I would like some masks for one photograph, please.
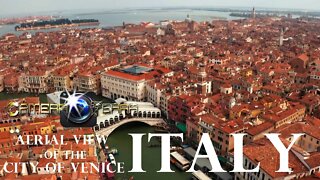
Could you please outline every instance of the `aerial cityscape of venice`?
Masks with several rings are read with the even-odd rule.
[[[162,0],[158,1],[144,0],[77,0],[0,0],[0,180],[288,180],[292,179],[307,180],[320,179],[320,4],[318,0],[244,0],[240,1],[234,0]]]

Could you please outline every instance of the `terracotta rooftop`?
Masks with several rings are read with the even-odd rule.
[[[139,74],[131,74],[126,72],[120,71],[110,70],[106,72],[105,73],[105,74],[110,76],[119,77],[125,79],[134,81],[147,80],[153,79],[155,76],[159,76],[161,73],[157,72],[159,71],[154,70],[147,72]]]
[[[244,147],[244,155],[250,159],[250,160],[256,164],[260,161],[260,168],[262,169],[273,178],[277,178],[284,177],[289,175],[288,173],[276,172],[279,168],[279,162],[280,160],[279,153],[268,139],[260,139],[262,140],[255,141],[245,146]],[[292,169],[294,173],[298,173],[307,172],[308,168],[304,165],[292,151],[290,151],[289,154],[289,168],[291,168]]]
[[[264,132],[269,129],[273,127],[274,125],[272,123],[268,122],[265,122],[261,124],[256,126],[253,126],[246,130],[246,134],[247,133],[250,135],[254,136]]]
[[[320,128],[316,126],[311,125],[303,123],[304,122],[298,122],[300,123],[289,124],[284,126],[277,129],[276,132],[281,133],[281,136],[285,138],[291,137],[293,133],[305,133],[319,140],[320,140]]]
[[[298,56],[298,59],[305,61],[305,62],[308,61],[309,58],[307,54],[302,54]]]

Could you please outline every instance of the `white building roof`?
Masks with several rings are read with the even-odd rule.
[[[199,170],[191,174],[194,176],[198,179],[201,180],[213,180],[207,176],[207,175],[202,172],[202,171]]]
[[[180,164],[184,166],[185,165],[191,163],[189,161],[177,152],[175,152],[177,151],[173,152],[172,151],[171,156],[177,160]]]

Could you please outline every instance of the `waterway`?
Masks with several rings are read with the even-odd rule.
[[[135,180],[189,180],[193,176],[189,173],[183,172],[178,169],[173,165],[171,165],[171,169],[175,171],[175,173],[159,173],[156,171],[160,170],[161,164],[161,146],[153,147],[149,147],[149,145],[161,144],[158,139],[151,139],[150,143],[147,142],[147,135],[143,137],[142,144],[142,167],[147,173],[131,173],[117,174],[116,180],[126,180],[133,176]],[[116,129],[109,137],[107,143],[110,148],[118,148],[119,154],[115,156],[116,162],[124,162],[125,166],[125,172],[130,171],[132,167],[132,138],[127,134],[134,133],[150,133],[154,132],[153,128],[143,123],[139,123],[135,122],[124,125]]]
[[[45,103],[47,102],[47,99],[46,94],[39,94],[23,93],[14,93],[0,92],[0,100],[7,100],[20,98],[31,97],[38,97],[40,98],[40,102]]]
[[[41,103],[46,103],[48,102],[47,95],[45,94],[40,94],[24,93],[25,92],[18,93],[14,93],[0,92],[0,100],[6,100],[22,98],[29,97],[39,97]],[[97,95],[96,95],[93,93],[86,93],[86,95],[90,97],[92,100],[97,101],[102,101],[106,103],[110,103],[114,102],[113,100]]]
[[[34,14],[37,15],[49,15],[60,16],[64,18],[75,19],[98,19],[100,22],[99,28],[104,28],[123,25],[123,22],[127,23],[131,23],[150,22],[157,23],[162,20],[185,20],[188,14],[191,19],[198,21],[211,21],[215,19],[226,19],[224,20],[242,19],[238,17],[231,17],[229,12],[225,12],[209,10],[193,9],[127,9],[125,10],[115,10],[103,11],[79,12],[69,12],[71,11],[63,12],[53,12],[50,14]],[[0,36],[9,33],[13,33],[18,35],[24,32],[29,32],[33,33],[38,32],[45,32],[59,30],[59,28],[55,29],[36,30],[30,31],[15,31],[14,28],[16,24],[11,25],[3,25],[0,28]],[[87,27],[73,27],[76,28],[89,28]],[[92,26],[93,28],[98,26]]]

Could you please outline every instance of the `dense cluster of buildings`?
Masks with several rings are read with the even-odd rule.
[[[186,125],[186,134],[189,142],[197,144],[203,133],[209,133],[216,151],[226,165],[232,164],[233,144],[232,133],[245,133],[244,166],[252,169],[260,161],[260,173],[235,173],[235,179],[288,179],[314,177],[319,177],[320,169],[319,127],[320,123],[320,21],[315,19],[271,18],[273,17],[227,21],[221,20],[197,23],[188,18],[184,21],[162,21],[158,24],[144,23],[137,25],[124,23],[123,26],[106,29],[67,30],[45,33],[38,32],[33,35],[25,34],[18,36],[9,33],[0,39],[0,91],[11,92],[46,93],[68,89],[93,92],[112,99],[123,98],[129,100],[150,102],[159,108],[167,119]],[[296,143],[290,153],[289,165],[293,173],[277,173],[279,157],[272,144],[265,139],[264,133],[279,132],[283,142],[290,143],[292,133],[306,133]],[[0,126],[12,128],[23,122],[10,122],[6,120]],[[54,131],[56,125],[44,123],[38,127],[53,127],[49,132]],[[16,154],[13,148],[11,154]],[[21,132],[25,131],[22,127]]]

